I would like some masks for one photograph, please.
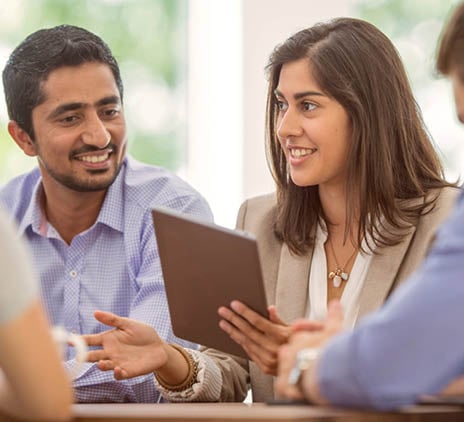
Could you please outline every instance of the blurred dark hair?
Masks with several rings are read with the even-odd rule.
[[[438,49],[436,65],[438,72],[447,75],[450,73],[452,67],[456,67],[462,74],[464,70],[464,3],[460,3],[454,10],[449,20],[443,29],[438,46]]]

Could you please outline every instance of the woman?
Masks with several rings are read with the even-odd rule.
[[[298,332],[299,321],[295,323],[295,332],[279,353],[279,377],[276,385],[282,396],[298,399],[305,397],[313,402],[347,407],[360,406],[386,410],[414,404],[426,395],[464,395],[464,338],[462,334],[464,287],[461,274],[464,255],[464,232],[462,222],[464,215],[464,199],[461,194],[453,213],[441,227],[433,248],[421,267],[404,287],[395,292],[382,309],[373,314],[352,332],[331,341],[341,330],[340,306],[335,303],[331,306],[324,329],[316,333]],[[454,9],[443,29],[438,44],[436,66],[438,72],[451,80],[458,119],[463,122],[464,88],[462,76],[464,71],[464,3],[460,2]],[[303,366],[297,364],[315,348],[314,359],[307,360]],[[424,314],[435,316],[431,319],[423,319]],[[436,365],[437,356],[441,356],[440,365]],[[359,377],[360,372],[370,376]],[[446,404],[447,397],[443,397],[442,403]]]
[[[263,267],[268,302],[276,305],[269,308],[269,320],[262,318],[239,302],[233,302],[230,308],[220,308],[221,326],[249,354],[250,362],[208,349],[200,353],[174,349],[162,343],[145,327],[107,313],[95,314],[100,321],[120,328],[119,332],[87,339],[105,347],[91,358],[102,359],[100,369],[114,369],[116,377],[134,376],[138,370],[155,371],[166,400],[241,401],[245,397],[250,379],[254,401],[265,401],[273,398],[273,381],[271,375],[276,375],[278,346],[287,342],[291,329],[285,324],[303,316],[309,317],[308,328],[319,330],[326,315],[328,301],[339,298],[346,310],[345,326],[352,327],[365,315],[380,306],[392,290],[414,270],[425,255],[434,235],[435,229],[447,215],[457,192],[444,180],[441,164],[424,126],[398,53],[387,37],[371,24],[357,19],[340,18],[299,32],[277,47],[271,56],[268,68],[270,78],[267,103],[267,147],[269,163],[276,183],[276,194],[252,199],[242,205],[238,218],[238,228],[254,233],[258,240]],[[125,343],[132,344],[132,330],[138,330],[139,362],[133,364],[125,359]]]
[[[0,266],[2,273],[0,284],[0,367],[4,376],[0,381],[0,411],[22,419],[33,420],[67,420],[70,416],[72,394],[67,375],[60,361],[57,347],[51,337],[49,326],[39,301],[37,283],[30,266],[30,258],[12,227],[8,223],[8,217],[0,211]]]

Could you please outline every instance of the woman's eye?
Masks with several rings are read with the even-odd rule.
[[[303,110],[306,111],[311,111],[316,108],[315,104],[314,104],[310,102],[303,102],[302,105]]]
[[[287,108],[287,104],[283,101],[278,100],[277,102],[277,106],[280,111],[286,110]]]

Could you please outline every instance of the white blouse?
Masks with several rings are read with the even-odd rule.
[[[319,225],[317,230],[309,278],[309,289],[308,308],[306,313],[306,317],[313,320],[324,321],[327,315],[327,263],[324,245],[327,239],[327,233],[325,229]],[[352,329],[356,322],[359,310],[361,292],[365,281],[366,276],[372,257],[372,253],[360,253],[357,254],[353,267],[346,285],[341,297],[341,301],[344,311],[344,328]],[[367,249],[365,239],[363,242],[363,248]]]

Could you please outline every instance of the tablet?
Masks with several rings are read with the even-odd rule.
[[[204,223],[182,214],[163,208],[154,208],[152,213],[161,264],[174,335],[181,338],[242,357],[247,357],[245,351],[228,336],[219,326],[220,317],[217,312],[219,306],[230,306],[231,300],[239,300],[260,314],[267,317],[267,306],[257,245],[255,238],[249,234],[235,230],[230,230],[211,223]]]

